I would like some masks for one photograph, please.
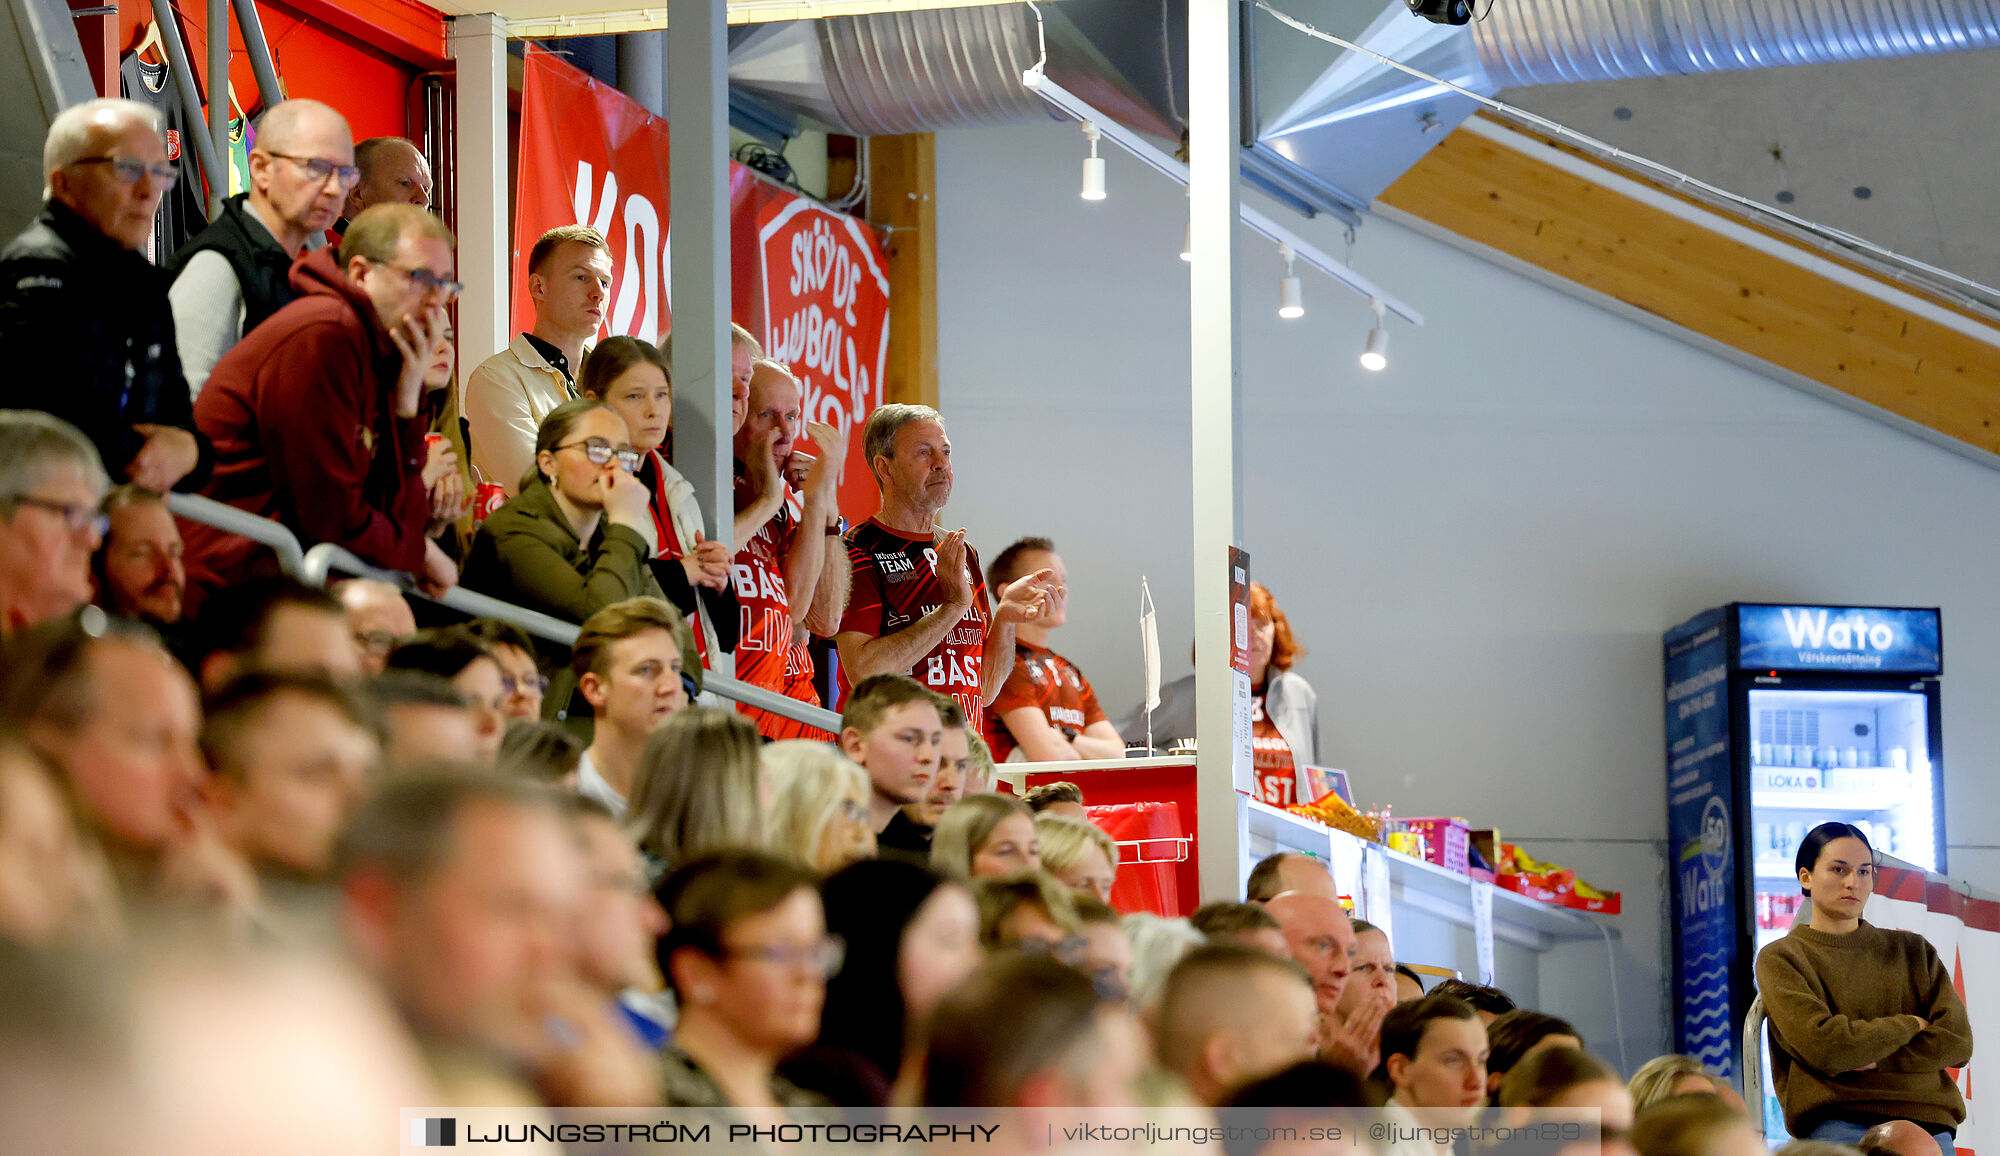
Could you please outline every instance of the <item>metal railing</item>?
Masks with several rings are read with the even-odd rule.
[[[1765,1108],[1762,1081],[1764,1059],[1763,1050],[1764,1029],[1767,1016],[1760,995],[1753,999],[1745,1017],[1742,1038],[1742,1092],[1750,1121],[1760,1137],[1766,1135]]]
[[[565,646],[573,645],[579,632],[578,625],[459,586],[434,597],[421,592],[410,574],[373,567],[343,547],[325,542],[303,550],[296,536],[277,522],[198,495],[170,494],[167,503],[174,514],[254,541],[273,550],[283,571],[305,585],[324,589],[334,573],[380,580],[472,618],[493,618],[511,623],[531,635]],[[839,714],[712,672],[705,672],[702,679],[702,688],[729,700],[838,735],[841,728]]]

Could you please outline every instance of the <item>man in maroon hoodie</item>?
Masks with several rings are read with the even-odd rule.
[[[196,425],[216,446],[216,467],[204,495],[285,524],[307,548],[326,541],[344,547],[372,565],[412,573],[429,589],[445,589],[457,583],[457,568],[425,533],[431,504],[423,480],[426,422],[417,415],[425,373],[447,333],[444,305],[460,290],[454,277],[454,237],[438,218],[415,205],[374,205],[352,221],[337,249],[318,249],[293,266],[290,279],[300,297],[253,330],[218,361],[195,407]],[[188,574],[187,603],[192,614],[201,598],[265,568],[260,546],[203,524],[184,525]]]

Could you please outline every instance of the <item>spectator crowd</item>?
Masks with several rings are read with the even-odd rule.
[[[430,171],[409,141],[354,141],[336,109],[291,99],[264,113],[249,155],[250,187],[162,268],[140,256],[174,171],[153,111],[103,99],[61,113],[46,138],[44,211],[0,252],[0,334],[29,364],[0,390],[0,1112],[21,1151],[126,1152],[138,1118],[158,1151],[286,1150],[274,1137],[313,1130],[324,1152],[382,1149],[370,1112],[433,1104],[718,1107],[766,1121],[809,1107],[965,1106],[1376,1108],[1420,1131],[1542,1108],[1599,1112],[1603,1151],[1646,1156],[1746,1156],[1759,1137],[1731,1086],[1685,1056],[1659,1057],[1623,1081],[1568,1021],[1457,978],[1428,985],[1382,929],[1352,917],[1322,861],[1281,853],[1257,865],[1246,891],[1177,919],[1113,908],[1122,855],[1073,782],[1003,793],[994,762],[1123,758],[1134,722],[1112,723],[1077,665],[1050,647],[1067,614],[1067,573],[1053,541],[1024,537],[982,564],[964,529],[945,530],[953,447],[937,409],[885,404],[857,432],[880,510],[849,526],[836,501],[849,431],[805,421],[800,381],[740,327],[733,332],[734,545],[710,539],[693,486],[672,464],[673,391],[667,350],[602,332],[614,271],[605,237],[584,225],[552,230],[528,251],[534,326],[457,378],[455,238],[428,206]],[[1795,1135],[1839,1122],[1861,1148],[1936,1156],[1965,1113],[1939,1072],[1971,1054],[1961,1006],[1934,990],[1893,1032],[1846,1028],[1842,1063],[1903,1082],[1848,1100],[1823,1072],[1780,1089]],[[1251,600],[1258,795],[1298,803],[1317,749],[1317,710],[1284,612],[1261,586]],[[406,577],[303,586],[270,551],[208,520],[176,518],[170,493],[195,494]],[[725,654],[742,682],[813,707],[832,661],[837,727],[719,703],[703,682]],[[460,585],[577,625],[568,647],[424,599]],[[1861,873],[1851,837],[1801,848],[1801,879],[1827,895]],[[1807,999],[1787,1053],[1816,1073]],[[1384,1156],[1445,1156],[1416,1133],[1378,1145]],[[1161,725],[1179,739],[1186,694],[1169,687]]]

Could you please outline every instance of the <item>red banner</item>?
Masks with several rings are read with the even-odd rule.
[[[762,341],[769,356],[789,366],[804,386],[806,417],[848,431],[849,450],[840,503],[849,518],[865,517],[876,509],[877,493],[862,458],[859,431],[867,415],[879,405],[888,338],[889,286],[881,244],[867,224],[770,184],[734,162],[730,167],[732,316]],[[610,245],[615,280],[602,336],[625,334],[656,342],[670,330],[668,225],[670,197],[668,125],[634,101],[531,44],[526,48],[513,257],[513,319],[517,331],[532,327],[533,309],[527,293],[525,259],[535,240],[550,228],[582,222],[603,231]]]

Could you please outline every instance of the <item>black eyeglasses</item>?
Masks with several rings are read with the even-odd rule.
[[[107,156],[93,156],[75,159],[66,167],[91,164],[107,164],[111,166],[113,175],[118,181],[127,184],[137,183],[142,177],[149,175],[158,183],[170,186],[177,181],[178,171],[173,165],[165,162],[151,163],[132,158]]]
[[[340,184],[344,187],[350,188],[358,182],[361,174],[359,168],[353,165],[341,165],[328,159],[316,157],[303,157],[260,149],[271,156],[290,161],[302,167],[313,180],[323,182],[330,177],[338,177]]]
[[[555,447],[557,451],[581,447],[590,463],[602,466],[610,463],[615,457],[622,469],[629,473],[637,473],[643,460],[643,454],[636,450],[614,447],[602,438],[588,438],[581,442],[566,443]]]
[[[29,495],[21,495],[4,499],[7,503],[17,506],[28,506],[44,510],[58,515],[72,533],[83,533],[87,531],[101,538],[109,527],[109,516],[100,512],[94,504],[66,503]]]
[[[406,268],[385,262],[376,262],[384,267],[400,273],[414,285],[425,292],[441,292],[448,299],[457,297],[465,287],[462,282],[443,278],[428,268]]]

